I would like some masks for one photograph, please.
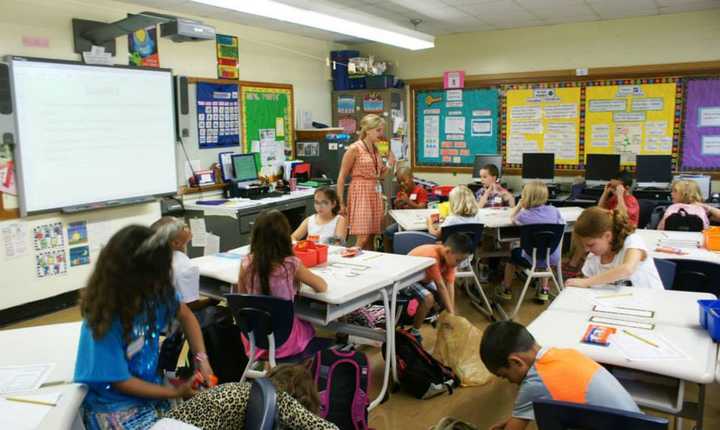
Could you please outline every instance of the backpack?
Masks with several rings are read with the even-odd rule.
[[[325,349],[316,353],[312,366],[315,381],[321,402],[319,416],[337,425],[340,430],[368,430],[368,412],[369,400],[368,391],[370,374],[367,357],[364,353],[357,351],[343,351],[335,349]]]
[[[692,214],[688,214],[686,210],[681,208],[676,212],[668,216],[665,221],[665,230],[674,231],[701,232],[704,228],[703,220],[699,216]]]
[[[403,389],[419,399],[427,399],[446,392],[453,394],[453,388],[459,386],[460,381],[456,374],[433,357],[419,344],[413,335],[403,329],[397,329],[395,338],[396,342],[395,348],[398,371],[398,378]]]

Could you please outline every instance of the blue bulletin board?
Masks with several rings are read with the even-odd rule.
[[[197,109],[198,141],[200,149],[240,146],[240,130],[239,126],[240,108],[238,94],[239,89],[237,84],[220,84],[204,82],[198,82],[196,89]]]
[[[473,165],[475,154],[499,154],[499,129],[498,125],[499,93],[496,88],[488,89],[476,88],[474,89],[442,90],[423,90],[415,92],[415,150],[414,159],[415,165],[422,166],[466,167]]]

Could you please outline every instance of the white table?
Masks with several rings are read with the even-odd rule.
[[[684,260],[696,260],[720,264],[720,252],[711,251],[704,248],[704,242],[702,233],[698,232],[682,232],[640,229],[636,231],[644,240],[650,251],[650,255],[655,258],[661,259]],[[667,246],[681,249],[687,253],[682,255],[654,251],[658,246]]]
[[[339,255],[342,247],[330,247],[327,264],[310,269],[328,283],[327,292],[317,293],[307,286],[301,288],[294,308],[298,317],[316,324],[374,340],[385,341],[387,349],[383,384],[380,394],[370,405],[371,409],[377,406],[383,399],[387,390],[391,370],[394,379],[397,383],[397,370],[395,360],[394,335],[394,317],[397,306],[397,292],[423,279],[425,270],[435,262],[433,258],[408,256],[365,251],[358,256],[351,258],[344,258]],[[201,278],[201,289],[203,293],[218,298],[228,292],[228,288],[206,287],[202,279],[208,278],[230,284],[235,284],[238,278],[241,258],[249,252],[246,246],[218,255],[200,257],[190,260],[199,267]],[[338,319],[364,306],[382,300],[386,314],[386,328],[383,334],[377,330],[340,323]]]
[[[35,393],[53,393],[58,392],[62,393],[58,402],[44,418],[37,430],[83,430],[84,428],[81,415],[79,411],[88,389],[84,384],[68,384],[64,385],[52,386],[39,389]]]

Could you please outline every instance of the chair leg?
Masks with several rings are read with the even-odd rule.
[[[520,296],[512,313],[510,314],[509,319],[512,320],[517,314],[521,306],[528,288],[530,283],[531,283],[532,279],[535,279],[534,274],[532,273],[530,274],[529,274],[526,281],[524,285]]]
[[[483,289],[478,277],[472,266],[470,268],[472,275],[472,279],[479,293],[482,300],[482,305],[478,303],[478,306],[483,306],[485,308],[483,309],[479,307],[477,308],[487,315],[489,318],[493,319],[493,310],[492,305]],[[479,300],[475,300],[478,302]]]
[[[250,350],[247,363],[241,377],[240,382],[244,382],[247,376],[249,371],[255,363],[255,347],[254,338],[251,332],[249,337],[250,337],[249,341],[250,345]]]
[[[558,281],[556,277],[556,276],[551,268],[549,268],[549,271],[551,275],[551,277],[558,293],[559,294],[561,293],[562,289],[561,285]],[[561,277],[562,275],[560,274],[559,276]]]
[[[562,261],[558,262],[557,269],[556,268],[558,279],[559,277],[559,284],[560,290],[561,292],[564,288],[564,281],[562,271],[561,262]]]

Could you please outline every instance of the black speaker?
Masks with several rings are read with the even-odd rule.
[[[180,113],[186,116],[189,112],[188,87],[188,79],[184,76],[179,76],[179,89],[180,109]]]
[[[10,88],[9,67],[7,64],[0,64],[0,114],[12,114],[12,104]]]

